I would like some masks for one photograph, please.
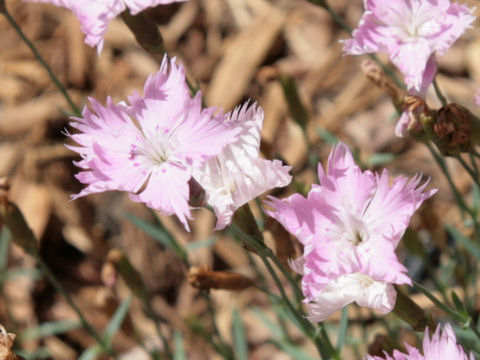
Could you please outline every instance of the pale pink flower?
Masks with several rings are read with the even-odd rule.
[[[456,3],[452,3],[448,0],[364,0],[365,11],[357,29],[353,33],[353,39],[344,40],[344,51],[348,54],[356,55],[377,52],[387,53],[392,61],[404,75],[407,88],[415,91],[417,95],[424,93],[432,81],[436,70],[435,55],[442,56],[470,25],[475,19],[472,8]]]
[[[24,0],[24,1],[48,3],[69,9],[79,20],[82,32],[85,34],[85,43],[92,47],[96,46],[99,55],[103,48],[104,35],[111,20],[128,8],[132,15],[135,15],[147,8],[159,5],[163,5],[186,0]]]
[[[474,360],[473,352],[467,355],[462,347],[457,344],[455,333],[448,323],[441,332],[439,324],[434,334],[430,339],[428,328],[425,331],[423,343],[423,356],[419,350],[406,344],[408,354],[405,354],[395,349],[392,357],[385,353],[385,360]],[[383,358],[376,356],[366,355],[362,360],[383,360]]]
[[[242,106],[237,107],[234,111],[226,115],[225,124],[240,129],[240,134],[236,141],[227,145],[221,153],[195,170],[193,176],[206,192],[207,202],[214,209],[217,219],[216,230],[222,229],[230,223],[235,210],[256,197],[273,188],[286,186],[290,183],[292,178],[289,174],[290,166],[283,166],[280,160],[268,160],[259,158],[259,149],[264,116],[262,108],[247,103]]]
[[[355,164],[350,151],[345,144],[339,143],[330,154],[326,173],[319,164],[318,171],[320,185],[314,185],[306,198],[296,193],[285,200],[279,200],[271,197],[268,204],[275,209],[268,214],[276,219],[304,245],[304,255],[292,263],[292,267],[303,275],[302,286],[308,307],[311,321],[321,321],[337,310],[354,301],[360,305],[370,307],[383,313],[391,312],[395,302],[396,294],[392,284],[412,284],[405,268],[399,261],[394,251],[409,224],[410,218],[423,201],[432,195],[436,190],[424,191],[426,184],[420,185],[421,176],[417,175],[412,180],[399,176],[390,183],[388,173],[385,169],[381,174],[375,174],[369,171],[363,171]]]
[[[82,156],[82,160],[76,165],[85,170],[76,175],[78,179],[87,186],[77,197],[109,190],[127,191],[134,201],[143,202],[148,206],[165,214],[176,214],[188,230],[187,218],[191,218],[189,203],[189,184],[193,167],[199,166],[210,157],[219,154],[225,145],[235,140],[235,136],[238,131],[223,124],[223,116],[213,116],[215,109],[202,110],[200,92],[192,100],[185,82],[185,73],[182,65],[176,66],[174,58],[170,62],[165,58],[159,71],[148,78],[145,84],[143,97],[137,94],[129,97],[130,106],[123,102],[116,104],[108,97],[105,108],[94,99],[90,99],[90,108],[84,107],[82,118],[75,118],[71,125],[80,132],[69,136],[80,146],[68,146]]]

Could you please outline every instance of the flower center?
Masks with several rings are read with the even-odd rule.
[[[157,127],[158,132],[149,138],[142,136],[137,138],[137,144],[131,144],[130,159],[133,160],[138,157],[142,157],[143,161],[147,161],[153,165],[160,165],[165,162],[168,161],[178,144],[176,140],[172,136],[168,128],[160,129]]]
[[[363,220],[352,214],[347,214],[344,218],[344,222],[343,237],[342,235],[343,240],[356,246],[363,242],[367,241],[369,237],[367,227]]]

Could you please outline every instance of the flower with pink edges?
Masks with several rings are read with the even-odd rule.
[[[128,8],[133,16],[150,7],[154,7],[158,5],[163,5],[187,0],[24,0],[24,1],[48,3],[69,9],[79,20],[82,32],[85,34],[85,43],[92,47],[96,47],[99,55],[103,48],[104,38],[109,22]]]
[[[408,354],[403,353],[395,349],[392,357],[385,353],[385,359],[377,356],[365,355],[364,360],[474,360],[474,356],[473,353],[467,354],[461,346],[457,344],[455,333],[448,323],[441,332],[439,324],[431,339],[427,328],[425,332],[423,343],[423,356],[418,349],[407,344],[405,344]]]
[[[353,302],[376,310],[382,313],[388,313],[394,308],[396,293],[392,284],[411,284],[406,268],[400,263],[395,253],[395,249],[409,224],[411,217],[425,199],[434,194],[435,190],[424,191],[427,183],[420,185],[421,176],[417,175],[411,180],[401,176],[397,177],[390,183],[387,170],[379,174],[361,170],[354,162],[351,152],[345,144],[339,143],[333,149],[329,157],[326,173],[319,164],[318,173],[320,185],[314,185],[306,198],[297,193],[283,200],[270,197],[267,204],[274,208],[267,213],[276,219],[304,245],[304,255],[292,262],[293,269],[303,275],[302,288],[308,308],[309,318],[312,322],[322,321],[336,311]]]
[[[264,116],[262,108],[246,103],[227,115],[224,123],[240,129],[240,133],[236,141],[226,146],[220,154],[210,159],[194,171],[193,176],[206,192],[207,203],[213,207],[217,218],[216,230],[222,229],[231,223],[233,214],[239,207],[272,188],[286,186],[290,183],[292,178],[289,174],[291,166],[283,166],[280,160],[268,160],[259,158],[259,149]]]
[[[136,93],[129,97],[130,106],[123,102],[115,104],[109,96],[105,107],[90,97],[90,108],[85,107],[81,118],[74,118],[71,126],[79,132],[69,135],[78,145],[67,146],[81,155],[82,160],[75,164],[83,170],[76,177],[88,187],[72,198],[110,190],[126,191],[134,201],[143,202],[149,207],[168,215],[176,214],[188,231],[187,219],[191,219],[189,200],[189,181],[192,176],[192,169],[201,165],[211,157],[219,154],[227,143],[234,141],[239,130],[223,124],[223,116],[214,116],[215,108],[202,109],[200,92],[192,99],[185,81],[185,73],[182,65],[177,66],[174,59],[169,61],[165,58],[158,73],[149,76],[145,84],[143,97]]]
[[[358,28],[353,32],[353,38],[344,40],[344,50],[347,54],[356,55],[378,52],[386,53],[403,74],[408,89],[413,91],[417,95],[424,95],[427,89],[433,80],[436,72],[435,56],[442,56],[448,49],[463,33],[475,19],[472,8],[456,3],[452,3],[448,0],[364,0],[365,12],[360,20]]]

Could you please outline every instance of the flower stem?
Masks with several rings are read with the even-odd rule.
[[[471,168],[463,159],[460,154],[455,154],[454,157],[460,162],[463,167],[469,174],[473,181],[479,186],[480,186],[479,178],[478,177],[478,173],[476,173],[476,169]]]
[[[302,310],[295,308],[286,294],[282,284],[275,271],[268,260],[272,260],[279,269],[291,283],[293,291],[302,298],[301,292],[296,282],[280,262],[274,254],[272,250],[243,231],[236,223],[231,223],[230,228],[239,239],[243,241],[260,257],[277,286],[284,302],[301,327],[304,332],[314,343],[322,358],[327,358],[340,359],[339,355],[329,339],[327,334],[321,323],[320,330],[323,340],[317,336],[318,332],[310,322],[305,318]]]
[[[475,215],[469,207],[466,204],[463,199],[461,194],[459,192],[454,183],[447,167],[444,160],[437,152],[433,147],[428,140],[424,143],[428,148],[433,156],[438,165],[439,165],[447,180],[458,205],[461,211],[462,216],[463,218],[465,212],[469,214],[475,220]]]
[[[463,315],[457,312],[437,299],[433,294],[421,285],[419,283],[413,282],[413,287],[417,290],[422,293],[434,304],[440,309],[453,318],[458,321],[462,323],[466,323],[469,319],[467,318]]]
[[[436,77],[435,77],[433,81],[433,84],[436,94],[443,106],[446,106],[448,103],[445,97],[442,93],[438,84]]]
[[[5,5],[4,0],[0,0],[0,11],[7,19],[10,24],[24,42],[30,49],[36,58],[39,62],[44,68],[58,89],[64,97],[68,103],[72,111],[74,116],[81,117],[81,112],[69,95],[64,87],[35,47],[33,43],[29,40],[20,27],[8,11]]]

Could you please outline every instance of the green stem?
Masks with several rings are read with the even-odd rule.
[[[443,159],[432,146],[427,140],[425,144],[428,148],[432,154],[435,160],[440,167],[446,178],[452,191],[458,205],[461,211],[462,216],[463,218],[465,212],[469,214],[475,220],[475,214],[469,209],[455,185],[452,179],[448,169]]]
[[[415,282],[413,282],[413,287],[417,290],[422,293],[436,306],[454,319],[462,323],[466,323],[469,319],[462,315],[443,303],[439,300],[431,293],[425,288],[421,285]]]
[[[322,336],[325,337],[323,341],[318,337],[314,327],[309,321],[305,319],[301,308],[297,309],[294,307],[284,291],[283,286],[278,276],[270,264],[269,260],[272,260],[275,264],[289,280],[295,293],[301,298],[303,297],[297,284],[288,271],[283,266],[270,248],[252,238],[244,232],[234,223],[232,223],[229,228],[243,241],[249,246],[254,249],[261,259],[275,282],[281,294],[283,300],[304,331],[307,336],[312,339],[320,354],[324,358],[330,356],[336,359],[340,359],[338,354],[332,344],[323,326],[320,326]],[[325,352],[325,346],[328,346],[329,354]]]
[[[433,85],[438,98],[442,104],[442,106],[446,106],[448,103],[445,97],[442,93],[438,84],[437,81],[436,76],[433,81]]]
[[[474,155],[471,153],[469,153],[471,164],[472,162],[472,167],[475,174],[477,178],[480,177],[479,169],[478,168]]]
[[[469,174],[473,181],[479,186],[480,186],[480,184],[478,176],[475,172],[475,169],[472,169],[463,159],[460,154],[453,155],[461,164],[464,168]]]
[[[68,94],[67,91],[53,72],[49,66],[40,54],[32,42],[29,40],[11,15],[6,8],[3,0],[0,5],[0,12],[6,17],[8,21],[32,52],[41,65],[42,65],[58,89],[64,97],[68,103],[72,111],[74,116],[79,117],[81,116],[81,112]]]

